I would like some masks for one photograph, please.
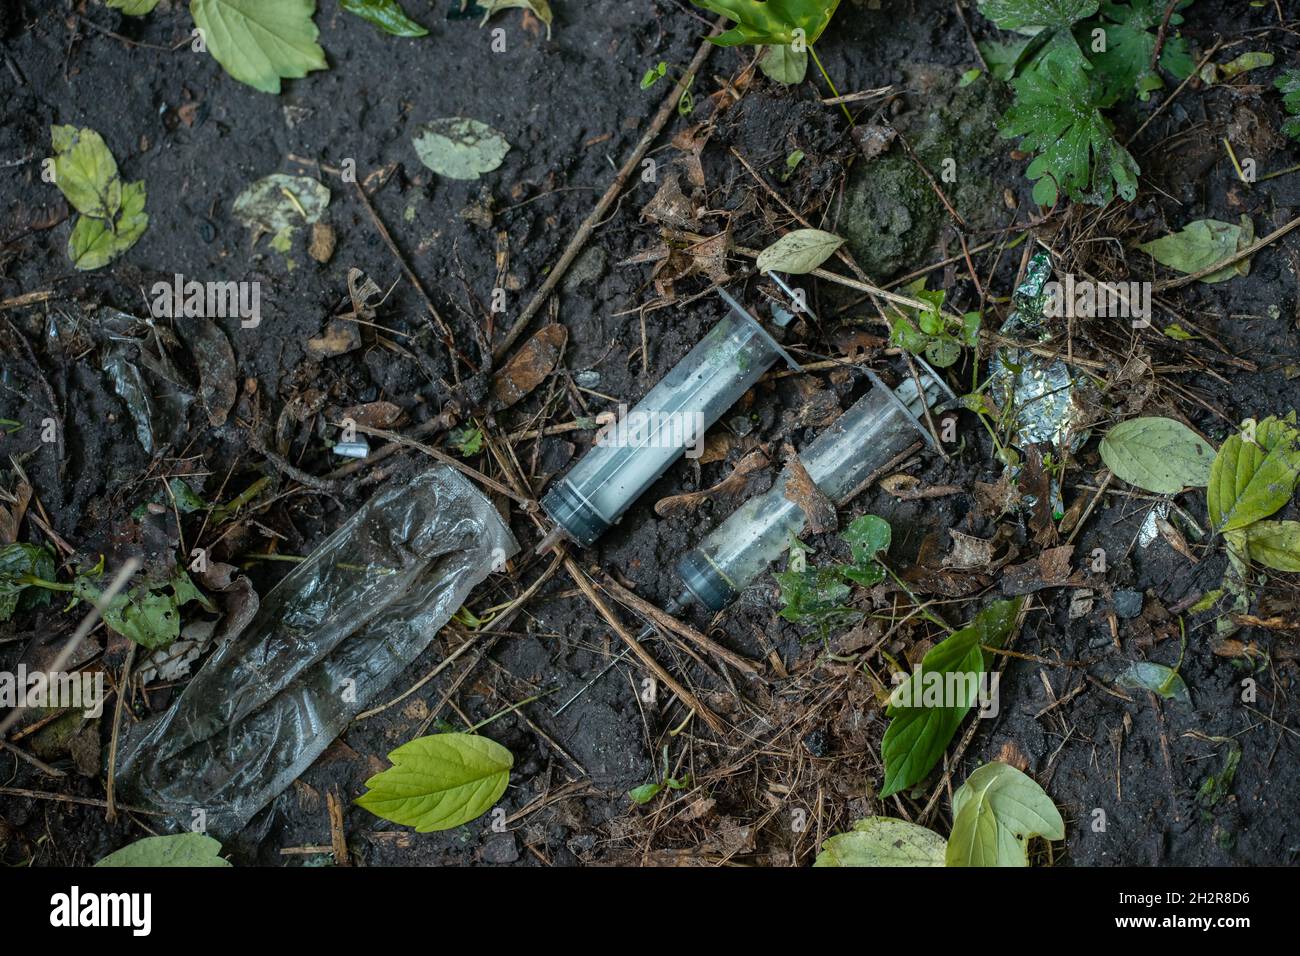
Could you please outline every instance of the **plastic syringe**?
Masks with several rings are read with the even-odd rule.
[[[870,371],[873,387],[800,453],[799,459],[818,489],[832,501],[839,501],[874,471],[905,450],[919,433],[933,445],[934,440],[923,421],[925,410],[944,397],[956,397],[933,370],[921,363],[924,394],[912,377],[892,391]],[[745,503],[678,562],[676,570],[686,590],[674,603],[697,601],[711,611],[720,611],[786,550],[802,529],[806,518],[799,505],[784,495],[791,471],[786,468],[767,492]]]
[[[819,490],[833,501],[839,501],[876,470],[903,452],[918,434],[933,446],[935,440],[923,422],[925,410],[944,398],[955,399],[955,395],[928,365],[916,358],[925,391],[918,389],[915,377],[906,379],[897,389],[890,390],[871,370],[865,370],[874,386],[802,451],[798,458]],[[779,557],[803,528],[805,516],[799,505],[784,496],[790,472],[787,467],[767,492],[745,503],[678,562],[676,569],[685,589],[663,609],[673,617],[696,600],[713,613],[722,610]],[[556,717],[627,655],[627,651],[612,661],[555,711]],[[654,634],[657,628],[651,623],[636,638],[642,642]]]
[[[731,310],[630,412],[625,413],[568,474],[554,483],[540,503],[556,526],[537,549],[545,552],[562,534],[587,547],[619,520],[625,511],[689,447],[697,447],[703,440],[704,432],[781,357],[796,369],[800,367],[741,305],[723,289],[717,290]]]

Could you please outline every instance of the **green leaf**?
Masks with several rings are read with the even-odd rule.
[[[978,680],[991,663],[991,656],[982,647],[1001,648],[1015,627],[1024,598],[994,601],[979,612],[968,626],[955,632],[927,653],[916,671],[893,692],[885,714],[892,719],[882,742],[882,754],[885,764],[885,784],[881,797],[909,787],[923,779],[938,761],[956,729],[978,696]]]
[[[1159,30],[1164,18],[1165,0],[1133,0],[1130,4],[1106,3],[1102,9],[1102,23],[1105,29],[1106,47],[1104,51],[1092,53],[1090,58],[1109,101],[1113,102],[1136,91],[1139,99],[1146,102],[1151,92],[1164,86],[1163,80],[1151,67]],[[1195,65],[1186,42],[1175,29],[1184,19],[1176,11],[1170,15],[1158,64],[1181,80],[1190,75]]]
[[[340,5],[345,11],[361,17],[389,34],[402,37],[420,37],[428,34],[428,30],[407,16],[398,0],[340,0]]]
[[[134,16],[144,16],[151,12],[157,5],[160,0],[105,0],[106,5],[111,8],[120,9],[125,15]]]
[[[856,518],[840,536],[850,545],[852,564],[841,569],[844,576],[864,586],[873,586],[885,578],[885,571],[877,559],[889,549],[891,538],[891,528],[885,519],[869,514]]]
[[[1287,113],[1291,114],[1291,118],[1285,121],[1282,127],[1282,132],[1293,139],[1300,140],[1300,69],[1288,69],[1273,82],[1276,88],[1283,93],[1283,105]]]
[[[757,267],[761,273],[775,271],[793,274],[805,274],[817,268],[843,244],[844,240],[834,234],[815,229],[798,229],[787,233],[775,242],[761,251],[757,258]]]
[[[997,41],[980,41],[977,46],[993,77],[1000,80],[1006,81],[1015,75],[1017,64],[1021,55],[1030,42],[1029,38],[1005,42]]]
[[[1159,417],[1142,417],[1121,422],[1109,430],[1100,443],[1101,457],[1109,469],[1121,480],[1156,494],[1174,494],[1189,486],[1204,487],[1209,483],[1211,467],[1215,456],[1215,449],[1189,428],[1176,420]]]
[[[1300,573],[1300,522],[1288,520],[1278,521],[1256,521],[1244,529],[1248,558],[1275,570]]]
[[[357,804],[384,819],[414,828],[421,833],[455,828],[482,815],[498,800],[507,787],[513,758],[509,751],[489,738],[463,733],[445,733],[418,738],[400,746],[387,756],[394,766],[366,780],[367,792],[357,800]]]
[[[980,0],[979,9],[984,16],[994,21],[1000,29],[1015,30],[1023,28],[1067,28],[1076,22],[1094,15],[1098,11],[1099,0]]]
[[[933,867],[944,866],[946,842],[940,835],[924,827],[902,820],[877,816],[858,820],[851,831],[831,837],[825,841],[813,865],[817,867],[874,867],[878,866]]]
[[[1243,215],[1239,225],[1208,219],[1194,221],[1188,224],[1180,231],[1136,246],[1160,263],[1185,274],[1196,273],[1249,246],[1254,240],[1254,228],[1249,216]],[[1245,259],[1203,277],[1199,281],[1209,284],[1226,281],[1237,275],[1247,275],[1249,271],[1249,260]]]
[[[780,571],[773,575],[780,587],[780,596],[784,606],[779,613],[783,619],[795,623],[827,626],[844,618],[852,611],[845,603],[851,592],[850,587],[841,580],[840,567]]]
[[[1245,72],[1255,69],[1270,66],[1274,63],[1274,57],[1271,53],[1256,51],[1252,51],[1241,54],[1229,62],[1218,66],[1219,72],[1224,79],[1229,79]]]
[[[484,438],[482,431],[477,428],[469,426],[463,426],[451,431],[448,437],[451,444],[463,457],[470,457],[477,454],[481,451]]]
[[[474,180],[500,166],[510,146],[501,133],[480,121],[462,117],[450,117],[438,119],[420,126],[413,140],[415,150],[423,164],[439,175],[461,180]]]
[[[1207,492],[1208,514],[1216,531],[1225,532],[1243,528],[1274,513],[1290,499],[1300,474],[1300,435],[1295,426],[1295,411],[1283,419],[1269,417],[1251,429],[1253,436],[1234,433],[1225,440],[1213,462]]]
[[[209,610],[213,610],[212,604],[197,588],[184,570],[178,570],[174,578],[161,584],[144,583],[133,588],[128,593],[117,595],[105,610],[103,616],[105,624],[113,631],[149,649],[168,647],[179,635],[181,624],[180,606],[196,599]],[[78,580],[77,595],[92,601],[99,596],[97,589],[86,580]]]
[[[1120,686],[1146,690],[1156,693],[1165,699],[1170,699],[1189,704],[1191,703],[1189,692],[1177,670],[1158,663],[1144,661],[1133,663],[1117,677],[1116,681]]]
[[[48,603],[50,592],[30,584],[25,578],[36,578],[51,582],[56,573],[53,553],[43,546],[21,543],[11,543],[0,548],[0,622],[9,620],[18,609],[26,610],[41,603]]]
[[[122,185],[116,162],[100,134],[92,129],[69,126],[52,126],[51,139],[55,153],[54,170],[56,184],[71,206],[84,215],[104,219],[110,218],[116,214],[122,204]]]
[[[638,805],[643,805],[651,801],[663,788],[663,784],[656,782],[652,782],[634,788],[628,792],[629,798]]]
[[[763,73],[775,81],[787,85],[792,85],[802,82],[806,74],[808,59],[807,50],[796,51],[791,45],[769,45],[764,51],[759,60],[759,66]]]
[[[885,765],[885,778],[880,797],[886,797],[912,786],[924,778],[938,762],[960,723],[977,699],[978,685],[984,662],[975,627],[969,627],[955,632],[928,652],[915,672],[893,691],[886,713],[891,719],[882,742],[882,755]]]
[[[979,79],[983,74],[982,68],[973,68],[964,72],[959,80],[958,87],[963,88],[969,86]]]
[[[546,38],[550,40],[553,15],[547,0],[478,0],[478,5],[484,12],[480,27],[486,24],[492,15],[501,10],[515,8],[522,8],[531,11],[546,27]]]
[[[796,40],[796,28],[804,31],[804,41],[809,45],[814,44],[830,21],[840,0],[691,0],[697,6],[735,21],[737,25],[709,40],[721,46],[772,44],[790,44]]]
[[[110,854],[93,865],[100,867],[154,868],[159,867],[230,867],[231,863],[220,857],[221,843],[203,833],[191,833],[146,837],[136,841]]]
[[[1004,117],[1003,136],[1021,136],[1021,148],[1037,155],[1025,172],[1029,179],[1037,180],[1032,198],[1042,206],[1055,203],[1061,190],[1075,201],[1104,205],[1117,194],[1127,201],[1136,197],[1138,166],[1134,159],[1114,137],[1112,124],[1099,111],[1104,104],[1087,71],[1087,65],[1074,41],[1066,37],[1052,42],[1034,62],[1033,67],[1012,81],[1017,99]]]
[[[1028,866],[1026,844],[1031,837],[1040,836],[1050,840],[1065,839],[1064,823],[1055,805],[1038,784],[1024,773],[1004,763],[992,762],[977,769],[953,795],[954,824],[947,844],[945,860],[947,866]]]
[[[207,50],[233,78],[264,92],[279,94],[282,78],[303,78],[309,71],[327,69],[324,52],[317,43],[318,30],[312,19],[316,0],[191,0],[190,9],[196,25],[202,32]]]
[[[109,225],[111,221],[83,216],[78,219],[69,238],[68,255],[75,268],[82,271],[94,270],[102,267],[132,247],[146,231],[150,217],[145,213],[146,191],[143,180],[125,185],[122,191],[122,204],[115,224]]]

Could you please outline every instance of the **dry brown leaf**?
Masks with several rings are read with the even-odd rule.
[[[498,410],[510,407],[530,393],[554,370],[567,341],[567,329],[561,324],[553,323],[542,328],[529,339],[500,371],[495,374],[491,386],[494,408]]]
[[[837,526],[836,506],[814,483],[792,447],[787,446],[787,476],[784,489],[784,497],[798,506],[805,514],[804,531],[814,534],[823,533],[834,530]]]

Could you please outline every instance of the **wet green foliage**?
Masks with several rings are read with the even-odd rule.
[[[937,368],[950,367],[959,359],[963,347],[973,347],[977,342],[981,319],[978,312],[965,313],[959,326],[944,316],[942,309],[946,293],[942,290],[932,291],[925,289],[925,279],[920,279],[907,288],[908,293],[929,305],[926,310],[894,309],[890,312],[890,345],[902,348],[915,355],[923,355],[929,363]]]

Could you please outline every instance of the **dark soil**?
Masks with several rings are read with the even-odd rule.
[[[22,423],[0,436],[0,461],[21,463],[35,494],[23,540],[63,540],[86,565],[136,556],[164,568],[199,529],[167,512],[131,519],[168,476],[185,475],[204,499],[226,501],[264,475],[273,486],[213,548],[266,593],[286,567],[249,554],[306,555],[374,489],[376,465],[323,494],[269,463],[261,442],[310,477],[333,471],[336,410],[382,399],[402,407],[402,431],[452,408],[499,438],[636,402],[724,313],[701,274],[656,291],[649,265],[619,263],[659,242],[659,227],[639,214],[657,186],[633,184],[561,284],[551,313],[569,332],[562,364],[543,386],[510,410],[489,413],[490,350],[547,274],[668,92],[637,81],[659,59],[683,69],[712,21],[685,2],[555,4],[554,39],[517,9],[497,16],[508,50],[494,54],[476,18],[447,14],[448,3],[407,5],[432,31],[422,40],[389,38],[325,0],[315,16],[331,66],[268,96],[240,84],[185,45],[191,21],[178,1],[137,20],[91,2],[1,2],[0,301],[47,289],[47,300],[0,310],[0,419]],[[648,649],[737,729],[718,739],[666,695],[642,702],[643,669],[629,657],[553,717],[622,648],[618,638],[561,571],[533,598],[462,684],[455,667],[380,716],[356,722],[227,848],[237,864],[296,865],[323,861],[331,839],[325,794],[342,795],[352,858],[360,864],[810,863],[821,840],[868,813],[897,814],[899,803],[878,799],[883,714],[866,673],[887,673],[883,659],[847,666],[840,645],[780,619],[777,586],[766,578],[715,620],[688,611],[690,622],[764,669],[758,682],[659,637]],[[1160,538],[1144,548],[1135,539],[1151,504],[1114,481],[1074,540],[1073,566],[1095,594],[1091,611],[1071,619],[1072,587],[1039,590],[1005,667],[998,716],[981,721],[952,779],[994,758],[1024,765],[1061,807],[1069,834],[1050,853],[1056,865],[1293,864],[1300,855],[1295,631],[1242,628],[1228,645],[1214,634],[1218,610],[1188,614],[1196,597],[1219,586],[1227,562],[1213,541],[1192,541],[1195,564]],[[1150,259],[1126,247],[1197,219],[1251,217],[1260,236],[1300,214],[1300,173],[1243,186],[1221,147],[1226,135],[1266,172],[1300,163],[1297,145],[1281,138],[1275,67],[1226,87],[1189,86],[1131,146],[1145,173],[1137,201],[1107,209],[1037,210],[1012,145],[994,133],[1006,91],[956,85],[976,56],[951,2],[887,0],[884,11],[846,0],[817,49],[841,93],[893,85],[894,96],[866,104],[858,122],[892,120],[931,170],[954,154],[961,170],[952,198],[969,225],[966,238],[991,297],[985,328],[999,327],[1025,250],[1037,239],[1100,278],[1152,278]],[[883,283],[963,252],[952,222],[903,150],[865,163],[814,73],[793,89],[747,73],[752,50],[716,49],[694,87],[696,113],[674,118],[652,154],[662,169],[685,154],[666,145],[674,133],[710,118],[716,126],[702,157],[707,188],[693,195],[709,235],[729,211],[735,245],[762,248],[792,221],[733,157],[738,152],[816,226],[844,232],[873,280]],[[1181,416],[1216,445],[1241,421],[1299,408],[1300,231],[1255,255],[1249,277],[1169,292],[1155,318],[1206,333],[1188,343],[1115,324],[1071,329],[1073,353],[1103,361],[1102,379],[1138,354],[1156,367],[1142,383],[1111,383],[1097,428],[1138,413]],[[145,317],[144,290],[175,275],[263,283],[263,322],[255,330],[221,319],[236,354],[239,398],[228,424],[213,427],[194,405],[148,454],[99,360],[114,334],[102,308]],[[767,379],[723,418],[735,444],[726,460],[677,463],[578,564],[602,569],[660,606],[677,593],[674,560],[744,499],[733,494],[660,518],[655,501],[717,484],[754,442],[805,444],[822,427],[818,407],[845,408],[867,389],[865,378],[845,370]],[[78,802],[0,793],[0,852],[7,864],[87,864],[153,829],[149,816],[103,812],[111,712],[86,726],[65,719],[14,743],[68,775],[58,777],[0,750],[0,783]],[[502,833],[486,817],[447,833],[415,834],[351,805],[388,754],[433,715],[462,729],[538,692],[548,695],[483,729],[515,756]],[[948,548],[947,528],[990,538],[1000,522],[1023,562],[1039,551],[1026,516],[987,517],[971,492],[1002,473],[986,430],[963,412],[949,461],[923,451],[898,468],[963,493],[907,502],[872,487],[841,512],[840,526],[869,511],[894,527],[889,563],[901,573]],[[124,257],[96,273],[75,272],[67,260],[68,208],[40,173],[52,123],[100,130],[127,178],[148,183],[150,228]],[[327,265],[311,259],[303,231],[286,259],[231,217],[234,196],[273,171],[319,177],[333,192],[327,217],[339,240]],[[420,164],[409,141],[420,122],[460,114],[497,127],[512,145],[501,168],[472,183],[437,177]],[[894,383],[905,373],[869,305],[822,281],[809,300],[822,321],[797,323],[786,339],[806,361],[844,353],[845,334],[875,336],[870,363]],[[1197,0],[1182,27],[1200,55],[1222,37],[1226,56],[1261,48],[1294,65],[1300,37],[1268,6]],[[391,291],[354,352],[316,360],[306,346],[346,304],[352,267]],[[47,662],[81,617],[54,604],[0,624],[0,667]],[[511,510],[522,555],[474,592],[471,608],[505,604],[545,569],[535,524]],[[1114,687],[1128,661],[1177,662],[1182,618],[1190,706]],[[589,448],[593,431],[584,428],[514,444],[535,491]],[[434,323],[353,189],[328,172],[348,162],[447,326]],[[1066,507],[1091,499],[1103,468],[1093,440],[1073,458],[1063,489]],[[1251,613],[1300,622],[1295,576],[1272,573]],[[927,273],[957,311],[979,307],[980,293],[960,259]],[[956,595],[928,592],[954,626],[1000,592],[997,573]],[[448,627],[384,698],[406,691],[465,639]],[[695,783],[635,808],[626,791],[658,776],[666,746],[674,775]],[[100,628],[80,661],[119,674],[127,648]],[[122,719],[132,723],[168,706],[173,685],[134,691]],[[1212,803],[1197,793],[1238,745],[1242,759],[1226,795]],[[399,482],[429,461],[407,449],[385,462],[382,481]],[[885,650],[909,661],[930,634],[919,628],[898,633]],[[1126,137],[1170,94],[1168,88],[1117,121]],[[1205,527],[1205,494],[1191,490],[1176,505]],[[917,820],[940,772],[901,802]],[[888,609],[902,594],[889,589],[856,598],[864,609]],[[1116,616],[1125,591],[1142,595],[1141,617]],[[198,363],[179,342],[170,350],[192,383]],[[948,376],[959,392],[970,390],[969,356]],[[711,96],[730,83],[741,98],[722,113]],[[844,550],[829,534],[809,539],[822,556]],[[504,317],[488,306],[500,280],[509,293]],[[798,148],[806,158],[785,181],[786,156]],[[927,822],[947,831],[947,798]],[[47,417],[59,422],[54,444],[39,438]],[[746,495],[767,487],[770,469],[751,478]],[[1033,221],[1026,245],[998,251]],[[468,461],[501,479],[491,455]],[[737,256],[726,267],[742,278],[752,263]],[[977,36],[992,26],[968,12]]]

